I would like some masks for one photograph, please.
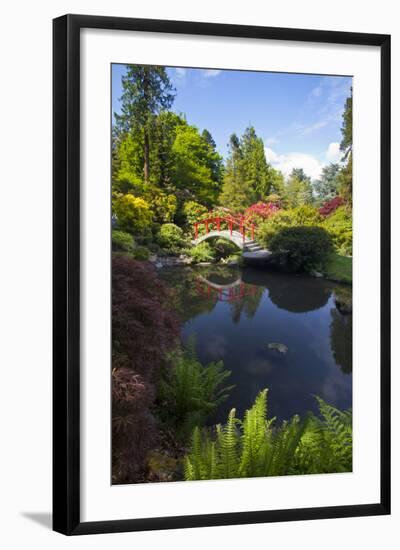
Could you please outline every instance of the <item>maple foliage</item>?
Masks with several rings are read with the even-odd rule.
[[[151,410],[155,397],[155,384],[166,361],[166,356],[176,345],[179,332],[179,322],[170,305],[171,299],[169,291],[158,277],[156,271],[149,263],[137,261],[126,255],[114,254],[112,262],[112,375],[113,483],[130,483],[143,480],[147,454],[157,440],[157,424]]]

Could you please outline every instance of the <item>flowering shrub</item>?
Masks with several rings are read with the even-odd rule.
[[[341,196],[337,196],[332,199],[324,203],[323,206],[319,209],[319,213],[324,217],[328,216],[337,210],[337,208],[338,208],[344,204],[344,200]]]
[[[254,204],[247,208],[244,214],[246,220],[255,224],[268,218],[280,210],[279,205],[275,202],[270,202],[262,203],[264,202],[259,202]]]

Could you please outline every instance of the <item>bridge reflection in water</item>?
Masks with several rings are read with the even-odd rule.
[[[242,299],[248,296],[255,296],[258,290],[256,286],[244,283],[241,277],[238,277],[234,282],[226,284],[222,284],[214,282],[201,275],[198,275],[195,281],[196,291],[198,295],[208,299],[214,298],[216,297],[218,301],[225,302],[234,302]]]

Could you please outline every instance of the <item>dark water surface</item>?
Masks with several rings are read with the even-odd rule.
[[[176,292],[178,309],[182,319],[182,340],[195,336],[197,355],[203,364],[213,361],[223,360],[225,367],[232,372],[227,384],[235,384],[228,401],[221,405],[210,422],[225,421],[229,410],[234,406],[239,416],[251,406],[258,392],[265,387],[269,388],[268,402],[269,416],[286,419],[297,413],[301,415],[310,410],[317,411],[313,394],[340,408],[347,408],[352,406],[352,316],[340,313],[335,304],[335,297],[351,299],[351,288],[321,279],[270,272],[248,268],[243,269],[215,266],[200,268],[176,268],[162,271],[162,277]],[[267,344],[278,344],[285,353],[269,348]]]

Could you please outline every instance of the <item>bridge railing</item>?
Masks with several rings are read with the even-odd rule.
[[[243,216],[236,218],[230,215],[226,216],[216,215],[210,215],[206,218],[198,221],[193,224],[194,228],[195,240],[198,238],[199,226],[204,225],[206,234],[210,233],[210,226],[215,228],[211,230],[221,232],[221,223],[226,223],[231,236],[235,227],[237,227],[245,243],[246,233],[251,235],[251,239],[254,240],[254,234],[255,228],[254,224],[247,222]]]

